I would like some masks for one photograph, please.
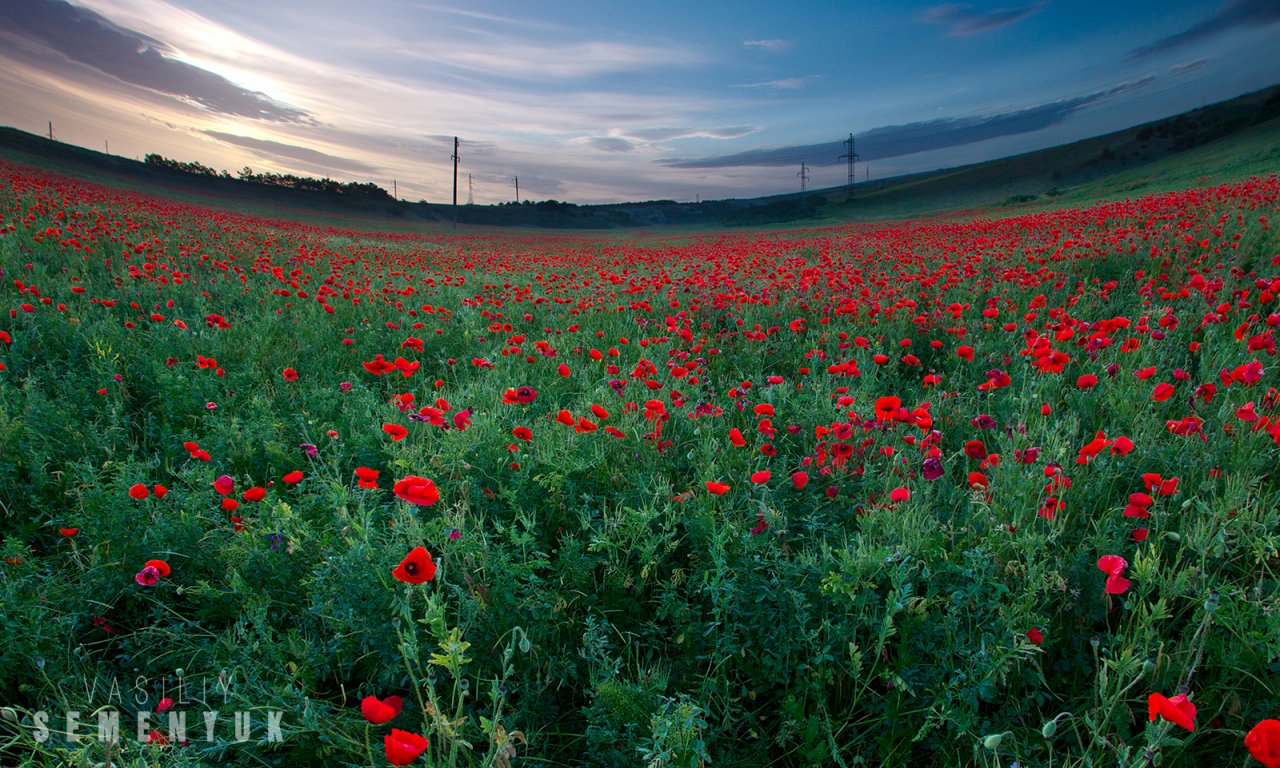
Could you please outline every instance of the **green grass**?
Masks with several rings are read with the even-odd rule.
[[[1274,355],[1280,178],[1060,210],[982,209],[979,214],[823,229],[493,236],[324,229],[278,217],[258,219],[0,166],[0,634],[0,762],[25,766],[384,766],[392,727],[429,738],[418,766],[831,766],[923,764],[1047,768],[1247,765],[1244,733],[1280,713],[1280,400]],[[197,723],[187,746],[133,739],[136,714],[153,714],[166,693]],[[1151,697],[1187,694],[1198,709],[1194,732],[1147,712]],[[1255,162],[1207,144],[1188,173],[1226,173]],[[423,584],[402,583],[392,570],[421,545],[439,569]],[[364,697],[402,697],[403,709],[386,724],[365,721]],[[125,742],[111,747],[96,739],[96,711],[120,711]],[[433,480],[440,500],[414,504],[392,489],[410,476]],[[1129,588],[1109,594],[1101,557],[1124,557]],[[237,741],[229,717],[238,710],[259,718],[250,739]],[[1058,372],[1033,365],[1046,346],[1068,357]],[[200,714],[216,708],[228,718],[206,742]],[[89,736],[65,738],[65,712],[80,712]],[[1149,517],[1125,516],[1132,495],[1150,491]],[[172,572],[146,585],[150,560],[163,560]],[[1090,460],[1082,451],[1102,431],[1110,442]],[[279,742],[265,728],[267,712],[282,713]],[[357,468],[379,471],[376,489],[359,485]],[[530,403],[503,396],[522,385],[537,390]]]

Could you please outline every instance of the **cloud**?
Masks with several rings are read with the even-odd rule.
[[[879,160],[975,143],[991,139],[1035,132],[1060,123],[1085,107],[1109,96],[1142,88],[1155,81],[1155,77],[1148,77],[1083,96],[990,115],[941,119],[875,128],[856,136],[856,150],[862,161]],[[843,163],[839,156],[846,151],[842,140],[816,144],[756,149],[726,155],[703,158],[666,160],[661,163],[667,167],[693,169],[795,165],[805,161],[811,166],[831,166]]]
[[[1130,60],[1140,59],[1189,47],[1241,27],[1255,28],[1272,24],[1280,20],[1280,0],[1229,0],[1210,17],[1176,34],[1162,38],[1149,45],[1133,49],[1127,55]]]
[[[297,161],[337,171],[359,174],[374,174],[378,170],[371,166],[361,162],[328,154],[311,148],[275,141],[244,136],[212,130],[205,130],[200,132],[221,142],[249,149],[260,155]]]
[[[758,81],[741,84],[733,87],[743,88],[781,90],[793,90],[802,88],[820,78],[816,75],[805,76]]]
[[[747,40],[743,42],[744,46],[761,50],[772,53],[780,52],[790,49],[794,44],[794,40],[776,39],[759,39],[757,40]]]
[[[626,139],[618,137],[605,137],[591,137],[581,140],[581,143],[598,150],[602,151],[615,153],[630,152],[636,149],[636,144]]]
[[[395,52],[406,57],[429,61],[440,67],[521,80],[579,80],[597,76],[694,65],[702,62],[702,55],[685,47],[672,47],[593,41],[552,45],[524,43],[507,39],[482,48],[473,44],[439,44],[429,48],[399,47]]]
[[[1034,15],[1044,8],[1043,3],[1017,8],[988,11],[980,11],[967,4],[946,4],[930,7],[920,19],[927,23],[943,25],[949,27],[947,35],[952,37],[973,35],[1002,28],[1021,21]]]
[[[717,128],[683,128],[667,127],[639,128],[622,131],[626,136],[644,141],[666,141],[678,139],[696,138],[729,139],[740,138],[754,133],[759,129],[755,126],[730,126]]]
[[[306,112],[275,102],[264,94],[246,89],[220,75],[178,60],[173,49],[159,40],[113,23],[94,11],[57,0],[0,0],[0,17],[7,19],[4,34],[30,45],[36,45],[69,61],[84,65],[123,82],[173,97],[212,112],[230,116],[278,122],[304,122],[310,119]]]
[[[1201,58],[1195,60],[1175,65],[1170,68],[1169,72],[1177,76],[1185,73],[1200,69],[1208,65],[1210,58]]]

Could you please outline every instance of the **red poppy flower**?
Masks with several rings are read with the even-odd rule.
[[[1196,707],[1185,694],[1180,694],[1172,698],[1168,698],[1158,693],[1152,693],[1148,699],[1149,721],[1154,721],[1158,716],[1191,732],[1195,731],[1195,725]]]
[[[1126,436],[1118,436],[1112,444],[1109,450],[1112,455],[1119,455],[1124,456],[1131,452],[1135,447],[1133,441]]]
[[[433,481],[426,478],[410,475],[396,482],[393,487],[393,493],[398,497],[412,504],[423,506],[430,506],[439,500],[439,491]]]
[[[79,531],[79,528],[59,528],[60,534],[66,537],[73,537],[77,535]]]
[[[1280,768],[1280,720],[1272,719],[1266,719],[1261,721],[1251,729],[1244,739],[1244,743],[1251,756],[1268,768]]]
[[[737,428],[732,428],[729,432],[729,439],[732,444],[737,447],[742,447],[746,445],[746,441],[741,431]]]
[[[514,389],[509,389],[505,391],[502,397],[502,402],[509,404],[519,404],[526,405],[535,401],[537,396],[536,390],[532,386],[525,385]]]
[[[532,432],[530,428],[522,426],[512,429],[511,434],[521,440],[526,441],[532,441]]]
[[[1122,575],[1129,565],[1125,559],[1116,555],[1108,555],[1100,558],[1097,563],[1097,567],[1108,575],[1105,585],[1106,594],[1122,594],[1128,590],[1132,583]]]
[[[401,697],[392,695],[381,700],[371,695],[363,698],[361,702],[361,711],[364,718],[372,724],[383,724],[391,720],[401,712],[403,705]]]
[[[1122,573],[1127,569],[1128,565],[1127,561],[1122,557],[1115,555],[1107,555],[1100,558],[1097,563],[1098,569],[1109,575],[1113,575]]]
[[[877,398],[874,405],[876,418],[881,422],[893,420],[898,409],[901,408],[901,399],[895,396],[886,396]]]
[[[358,487],[375,489],[379,487],[377,481],[381,472],[365,467],[357,467],[355,471],[358,478]]]
[[[452,418],[455,429],[465,432],[471,423],[470,418],[473,412],[470,408],[456,412]]]
[[[228,476],[224,475],[216,478],[213,484],[216,491],[223,496],[228,496],[234,491],[234,480]]]
[[[1156,385],[1153,391],[1151,398],[1158,402],[1166,401],[1172,397],[1175,392],[1174,386],[1165,382],[1161,382]]]
[[[152,567],[144,567],[140,572],[135,575],[135,582],[142,586],[153,586],[161,579],[156,569]]]
[[[242,495],[243,499],[248,502],[257,502],[265,498],[266,493],[266,489],[262,487],[253,487],[246,490]]]
[[[141,483],[137,483],[130,487],[128,492],[131,497],[137,500],[141,500],[145,499],[150,495],[150,491],[146,485]]]
[[[1178,491],[1179,478],[1163,478],[1159,473],[1143,473],[1142,478],[1145,487],[1148,493],[1155,493],[1162,496],[1176,495]]]
[[[284,483],[291,485],[299,483],[303,480],[304,476],[301,471],[294,471],[284,475],[282,479]]]
[[[429,747],[429,741],[420,735],[394,728],[385,736],[384,743],[387,760],[394,766],[407,766],[419,757]]]
[[[423,546],[418,546],[411,551],[392,572],[394,577],[400,581],[411,584],[421,584],[434,578],[437,568],[430,555]]]
[[[706,481],[707,491],[714,495],[722,495],[730,489],[730,485],[714,481]]]
[[[904,487],[896,487],[890,493],[890,500],[896,503],[908,501],[910,497],[910,492],[908,488]]]
[[[1044,639],[1043,634],[1040,629],[1033,627],[1026,632],[1026,636],[1029,641],[1035,645],[1041,645]]]
[[[398,441],[403,439],[407,436],[408,432],[407,428],[402,425],[386,423],[382,426],[383,431],[389,435],[393,441]]]
[[[807,473],[803,471],[798,471],[793,473],[791,479],[794,486],[797,490],[802,489],[806,486],[809,480],[809,477]]]
[[[152,492],[157,499],[162,499],[168,494],[169,490],[165,485],[157,484],[153,487]]]
[[[146,562],[143,569],[135,575],[135,582],[143,586],[152,586],[159,582],[160,579],[169,575],[170,569],[166,561],[153,559]]]
[[[767,484],[771,477],[771,472],[767,470],[762,470],[753,473],[750,477],[751,482],[757,484]]]
[[[283,378],[287,381],[296,381],[298,378],[298,374],[296,370],[292,368],[285,368],[282,372]]]

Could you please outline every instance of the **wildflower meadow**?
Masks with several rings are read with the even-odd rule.
[[[31,766],[876,766],[951,765],[1073,768],[1280,765],[1280,435],[1278,176],[1004,217],[989,212],[811,229],[602,233],[377,232],[201,207],[3,164],[0,184],[0,764]]]

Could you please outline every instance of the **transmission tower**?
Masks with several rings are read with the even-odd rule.
[[[807,185],[809,178],[809,174],[806,163],[802,162],[801,170],[796,175],[800,178],[801,186],[801,205],[805,205],[805,197]]]
[[[467,205],[474,205],[474,198],[473,189],[472,176],[469,172],[468,177],[468,198]]]
[[[848,166],[847,200],[852,201],[854,197],[855,167],[855,160],[859,158],[855,151],[854,135],[850,133],[848,139],[843,142],[848,151],[837,159],[847,160]]]
[[[520,200],[519,188],[519,184],[518,175],[513,178],[515,189],[516,203],[519,204]]]

